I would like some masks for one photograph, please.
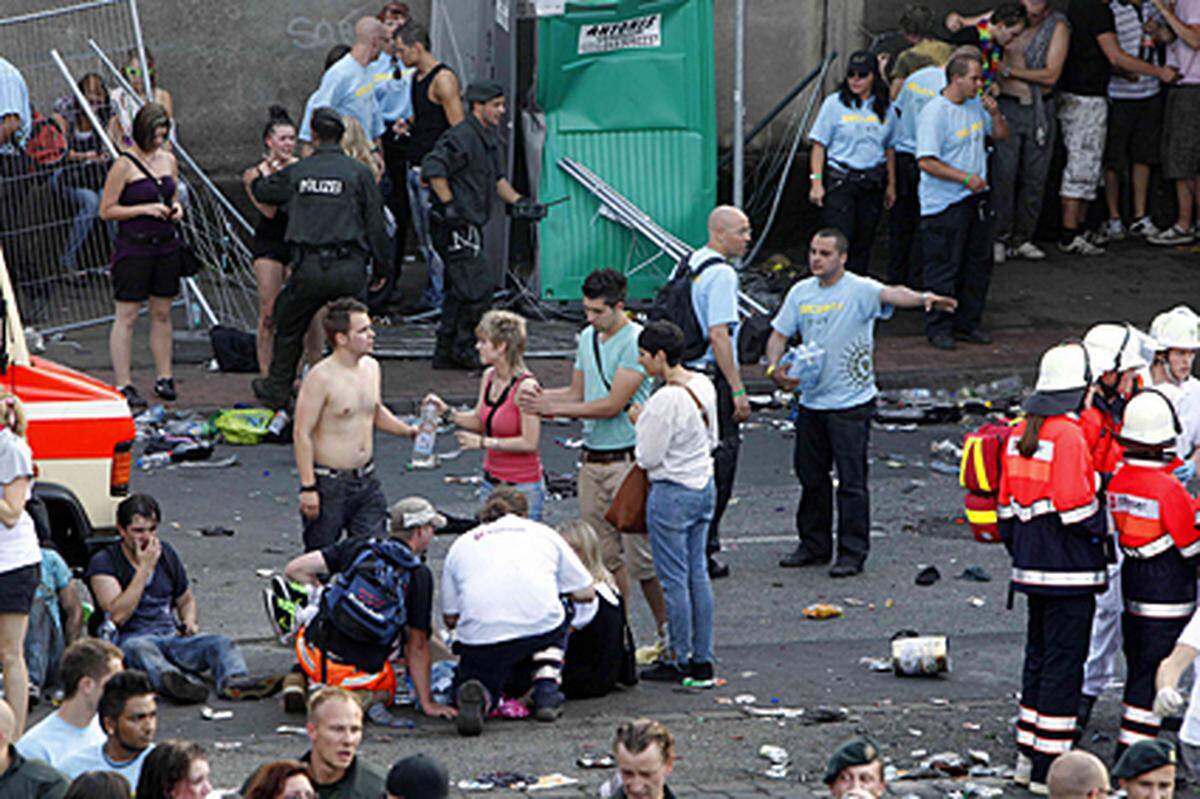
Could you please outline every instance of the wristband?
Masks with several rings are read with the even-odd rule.
[[[771,377],[776,369],[776,364],[769,364],[765,371],[765,377]]]
[[[736,399],[747,395],[747,389],[744,387],[736,391],[732,392],[732,398]]]
[[[823,176],[822,173],[810,173],[810,180],[815,181],[821,180]]]
[[[299,493],[314,492],[318,491],[318,486],[314,483],[306,485],[302,484],[299,489]]]
[[[964,186],[969,188],[970,181],[975,176],[971,173],[968,173],[966,178],[962,181]]]

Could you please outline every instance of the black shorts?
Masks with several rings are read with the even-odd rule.
[[[19,614],[28,615],[40,580],[40,563],[34,563],[16,569],[0,573],[0,614]]]
[[[134,302],[142,302],[150,297],[165,298],[173,298],[180,293],[180,260],[178,250],[164,256],[149,257],[127,256],[112,265],[112,279],[114,298],[119,301]]]
[[[1116,170],[1126,169],[1131,164],[1158,165],[1161,161],[1161,146],[1164,105],[1163,97],[1161,92],[1153,97],[1140,100],[1114,100],[1110,103],[1105,147],[1103,162],[1105,167]]]
[[[291,248],[282,240],[263,238],[256,234],[251,243],[251,252],[254,259],[269,259],[277,261],[286,266],[291,262]]]

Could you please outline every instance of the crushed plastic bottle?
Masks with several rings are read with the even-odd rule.
[[[438,413],[436,405],[432,402],[427,402],[422,405],[417,434],[414,440],[411,464],[413,468],[428,469],[437,466],[437,459],[434,450],[436,442],[438,423]]]
[[[172,462],[172,453],[164,451],[143,455],[137,459],[136,465],[144,471],[148,471],[163,466],[167,465]]]

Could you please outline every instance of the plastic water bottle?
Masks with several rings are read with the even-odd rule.
[[[172,452],[157,452],[140,456],[137,461],[137,466],[145,471],[164,466],[172,462]]]
[[[201,326],[201,308],[199,303],[193,300],[189,305],[190,325],[194,329],[199,329]]]
[[[275,413],[267,427],[267,434],[275,439],[280,439],[289,422],[290,418],[287,412],[283,410],[280,410]]]
[[[111,643],[115,641],[117,637],[118,629],[114,622],[110,618],[106,618],[98,628],[97,633],[97,637],[101,640],[107,641]]]
[[[427,402],[422,405],[417,434],[414,441],[412,456],[412,467],[417,468],[432,468],[436,466],[436,457],[434,453],[438,423],[438,413],[436,405],[431,402]]]

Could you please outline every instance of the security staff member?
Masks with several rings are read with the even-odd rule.
[[[523,203],[522,197],[504,177],[504,165],[496,130],[506,111],[503,88],[488,81],[470,84],[464,97],[470,109],[465,119],[444,133],[421,163],[422,174],[437,199],[431,213],[432,240],[445,265],[445,294],[432,363],[434,369],[478,368],[474,331],[496,288],[494,271],[484,256],[483,227],[491,217],[493,193],[509,204]],[[535,218],[545,210],[526,202],[522,205],[532,210]]]
[[[1126,448],[1125,456],[1109,484],[1107,502],[1124,558],[1121,577],[1124,606],[1122,632],[1127,670],[1121,728],[1116,754],[1118,759],[1131,744],[1156,738],[1162,721],[1153,711],[1155,673],[1160,661],[1169,655],[1196,607],[1196,557],[1200,552],[1200,530],[1196,530],[1194,501],[1171,472],[1177,464],[1173,450],[1179,427],[1171,402],[1159,392],[1151,388],[1136,395],[1128,402],[1118,442]]]
[[[1050,762],[1072,747],[1096,594],[1105,590],[1107,578],[1102,540],[1105,533],[1105,519],[1096,496],[1095,475],[1086,441],[1074,414],[1080,410],[1091,380],[1090,355],[1083,344],[1062,344],[1047,351],[1041,359],[1035,391],[1023,404],[1028,416],[1017,423],[1005,449],[997,512],[1000,534],[1013,559],[1011,588],[1027,596],[1028,616],[1020,705],[1016,733],[1020,754],[1013,780],[1044,792]]]
[[[383,283],[392,269],[391,245],[385,227],[382,196],[369,168],[342,153],[339,142],[345,129],[340,117],[331,107],[320,107],[312,113],[312,130],[317,147],[313,155],[271,175],[257,177],[250,186],[255,199],[267,204],[286,207],[289,220],[284,239],[293,249],[293,272],[277,298],[274,311],[276,322],[274,353],[268,376],[251,383],[256,397],[267,407],[280,410],[287,405],[305,335],[312,318],[326,302],[344,296],[364,297],[368,282],[368,257],[376,268],[375,283]]]

